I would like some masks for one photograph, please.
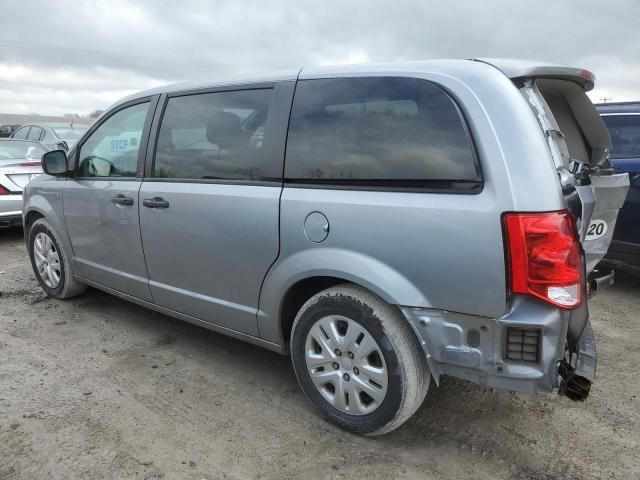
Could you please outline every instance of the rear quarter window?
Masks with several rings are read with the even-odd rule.
[[[285,178],[290,181],[369,185],[417,185],[433,182],[480,182],[480,172],[463,118],[450,96],[438,86],[421,79],[388,77],[376,78],[361,78],[325,79],[300,81],[296,87],[286,151]]]

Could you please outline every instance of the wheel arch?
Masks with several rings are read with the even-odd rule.
[[[280,328],[284,346],[287,347],[290,337],[292,328],[296,315],[304,303],[313,296],[322,291],[337,285],[350,282],[343,278],[328,276],[311,276],[298,281],[289,288],[283,297],[278,316]]]
[[[44,195],[39,192],[40,188],[36,189],[32,187],[32,193],[26,197],[23,212],[23,216],[25,241],[27,240],[29,231],[31,227],[38,219],[43,218],[48,222],[54,230],[65,251],[69,252],[70,258],[73,257],[73,249],[66,227],[63,214],[62,197],[62,191],[58,192],[54,195]]]
[[[29,232],[31,227],[37,220],[41,218],[45,218],[45,215],[40,211],[36,209],[30,209],[25,213],[24,218],[24,230],[25,238],[27,238]]]
[[[287,350],[292,325],[298,310],[310,297],[323,290],[342,283],[349,283],[362,287],[392,305],[430,306],[428,301],[416,286],[394,269],[376,259],[357,252],[330,248],[317,248],[297,253],[273,266],[265,279],[261,293],[258,326],[262,338],[280,345]]]

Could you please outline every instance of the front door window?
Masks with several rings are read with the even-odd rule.
[[[80,149],[78,167],[78,177],[135,177],[138,171],[138,160],[141,137],[149,107],[149,102],[144,102],[121,110],[111,116],[93,132]]]

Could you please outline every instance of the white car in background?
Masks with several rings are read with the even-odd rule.
[[[42,155],[49,150],[39,142],[9,139],[0,139],[0,227],[8,227],[22,224],[22,191],[28,182],[42,173],[42,166],[41,161]]]
[[[48,150],[63,149],[61,150],[69,151],[89,128],[89,125],[84,125],[68,123],[40,123],[34,124],[24,125],[17,130],[12,134],[11,138],[23,140],[29,140],[43,144]]]

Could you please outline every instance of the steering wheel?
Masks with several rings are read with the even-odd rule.
[[[106,159],[99,156],[94,155],[90,155],[81,159],[79,165],[79,170],[83,176],[93,177],[96,176],[105,176],[103,175],[90,175],[89,172],[90,167],[93,166],[94,161],[98,160],[106,163],[110,165],[110,171],[114,168],[110,161]]]

